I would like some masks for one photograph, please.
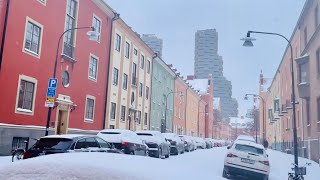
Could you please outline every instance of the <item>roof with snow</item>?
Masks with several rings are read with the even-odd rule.
[[[254,119],[243,117],[244,118],[236,117],[230,117],[230,121],[229,124],[232,128],[236,128],[237,127],[239,129],[243,128],[247,128],[247,123],[254,121],[252,120]]]
[[[187,80],[187,81],[189,84],[190,85],[196,90],[199,91],[199,94],[207,94],[208,90],[208,79],[194,79],[192,80]]]

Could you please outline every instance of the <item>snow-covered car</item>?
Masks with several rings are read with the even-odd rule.
[[[170,157],[170,142],[166,140],[164,136],[159,131],[155,131],[143,130],[141,131],[136,131],[136,133],[141,139],[145,141],[145,142],[148,147],[149,152],[149,156],[159,158],[166,158]]]
[[[140,137],[134,132],[129,130],[121,129],[106,129],[101,131],[96,135],[103,139],[107,141],[113,145],[118,149],[123,151],[125,154],[138,155],[146,156],[148,155],[148,151],[147,147]]]
[[[179,137],[182,141],[184,144],[184,150],[187,152],[193,151],[194,150],[194,146],[192,141],[190,137],[185,135],[179,135]]]
[[[162,133],[163,135],[170,143],[171,144],[170,149],[171,154],[176,155],[178,155],[184,153],[185,149],[184,151],[184,142],[182,142],[182,141],[177,134],[173,133]]]
[[[203,138],[199,137],[195,137],[194,140],[195,138],[196,147],[198,148],[205,149],[206,147],[206,143]]]
[[[111,148],[110,144],[106,141],[96,136],[85,135],[71,134],[66,135],[51,135],[40,138],[33,146],[24,153],[23,158],[24,159],[45,155],[52,154],[60,153],[77,152],[105,152],[118,153],[122,153],[121,151]]]
[[[244,135],[239,135],[236,140],[236,141],[239,140],[253,142],[255,142],[255,140],[252,136]]]
[[[253,177],[257,179],[267,180],[269,175],[270,167],[269,161],[265,149],[262,145],[254,143],[249,141],[237,140],[232,146],[228,146],[228,151],[224,161],[224,167],[222,177],[228,178],[234,175],[239,175]]]
[[[210,138],[205,138],[206,146],[207,149],[209,149],[213,147],[212,139]]]

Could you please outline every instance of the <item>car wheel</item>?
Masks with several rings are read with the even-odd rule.
[[[149,150],[146,150],[145,152],[145,156],[149,156]]]
[[[224,167],[222,175],[223,178],[227,178],[228,180],[229,177],[225,169]]]

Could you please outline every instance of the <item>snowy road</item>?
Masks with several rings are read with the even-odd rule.
[[[120,175],[117,179],[179,179],[187,180],[202,179],[200,180],[213,179],[217,180],[225,178],[221,178],[222,173],[224,157],[227,151],[226,147],[206,150],[201,150],[177,156],[172,156],[168,159],[158,159],[145,157],[113,154],[93,153],[80,153],[64,154],[61,159],[54,155],[41,157],[23,161],[16,163],[11,163],[8,157],[0,157],[0,179],[21,179],[21,177],[12,175],[19,174],[22,168],[22,173],[26,173],[29,175],[33,173],[41,174],[42,179],[46,179],[44,175],[50,173],[55,176],[47,176],[57,178],[57,172],[61,175],[70,173],[72,170],[72,179],[78,179],[75,174],[83,172],[83,169],[90,169],[91,173],[89,177],[93,174],[98,177],[99,173],[104,175],[112,172],[112,177],[117,177],[116,172]],[[287,174],[290,169],[290,162],[293,162],[293,156],[272,150],[268,150],[271,167],[270,180],[282,180],[287,179]],[[308,176],[304,176],[306,180],[320,180],[320,168],[318,164],[313,162],[307,169]],[[300,163],[311,162],[310,160],[300,159]],[[33,169],[24,168],[26,165],[34,167]],[[69,167],[63,167],[56,169],[62,165],[65,166],[69,163]],[[77,159],[81,159],[81,162],[77,162]],[[69,161],[66,157],[71,157]],[[45,163],[49,166],[42,164],[40,163]],[[9,168],[11,172],[8,172]]]

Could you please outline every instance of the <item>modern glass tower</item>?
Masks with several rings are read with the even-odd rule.
[[[159,57],[163,57],[162,56],[163,40],[157,37],[156,35],[152,34],[143,34],[142,36],[142,40],[156,53],[157,53]]]
[[[194,72],[196,78],[204,78],[208,77],[208,74],[212,74],[213,78],[214,88],[214,94],[213,92],[214,97],[220,97],[221,103],[221,109],[223,116],[227,119],[230,117],[234,117],[238,116],[238,104],[236,99],[232,98],[232,86],[231,81],[227,80],[223,75],[223,60],[222,56],[219,56],[218,51],[218,32],[214,29],[209,29],[205,30],[198,30],[195,34],[195,51]]]

